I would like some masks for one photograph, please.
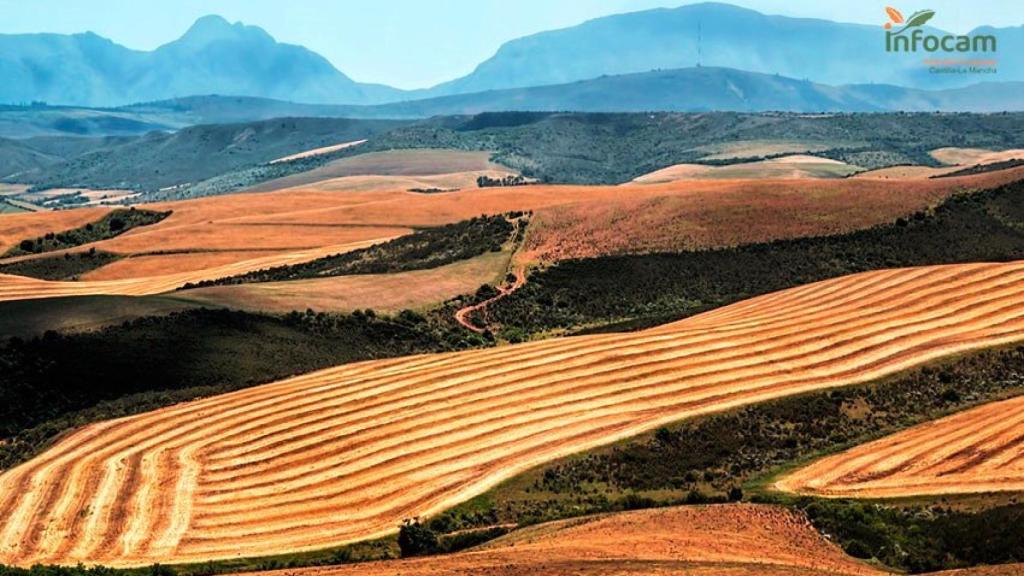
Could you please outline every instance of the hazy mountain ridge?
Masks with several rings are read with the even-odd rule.
[[[373,106],[351,107],[349,114],[355,117],[385,117],[408,118],[513,110],[534,111],[623,112],[661,111],[689,112],[716,111],[760,112],[769,111],[816,112],[950,111],[993,112],[1024,109],[1024,82],[982,83],[948,90],[922,90],[882,84],[866,84],[834,86],[779,76],[718,67],[700,67],[606,76],[563,84],[479,92]]]
[[[209,93],[319,102],[372,103],[398,98],[403,92],[389,87],[355,82],[339,71],[320,55],[300,46],[279,43],[259,27],[229,23],[218,15],[201,18],[180,38],[149,52],[132,50],[92,33],[67,35],[49,34],[0,35],[0,74],[5,80],[0,86],[0,101],[9,103],[39,101],[88,106],[107,106]]]
[[[983,79],[972,75],[931,74],[921,62],[921,53],[885,53],[881,14],[878,26],[842,23],[819,19],[766,15],[753,10],[722,3],[704,3],[606,16],[563,29],[547,31],[509,41],[468,75],[439,85],[427,91],[431,95],[444,95],[500,88],[510,88],[562,83],[600,76],[689,67],[697,64],[788,76],[828,84],[884,83],[922,88],[951,88],[973,83]],[[984,27],[977,32],[998,33],[1000,61],[999,81],[1024,81],[1024,68],[1005,57],[1024,44],[1024,26],[1003,28]],[[977,55],[961,54],[957,57],[972,57]]]
[[[704,3],[604,16],[567,28],[542,32],[508,41],[469,75],[427,89],[404,91],[383,85],[356,83],[318,54],[303,47],[278,42],[260,27],[229,23],[219,16],[202,17],[181,37],[150,52],[132,50],[90,32],[70,35],[48,34],[0,35],[0,91],[0,102],[25,103],[36,100],[84,106],[112,106],[206,94],[259,97],[319,104],[376,104],[505,89],[556,85],[594,78],[696,66],[727,68],[792,77],[830,85],[880,83],[931,89],[957,88],[983,80],[1024,81],[1024,67],[1008,57],[1024,48],[1024,27],[981,27],[971,33],[996,34],[999,40],[999,72],[994,78],[968,74],[931,74],[921,62],[921,54],[885,53],[882,26],[839,23],[826,20],[768,15],[727,4]],[[965,57],[993,55],[961,54]]]
[[[489,91],[370,106],[304,104],[254,97],[197,96],[138,104],[112,109],[61,107],[0,107],[0,137],[20,138],[44,135],[138,135],[154,130],[174,131],[191,125],[248,122],[284,117],[391,119],[417,119],[443,115],[462,115],[515,110],[528,111],[629,112],[660,111],[683,112],[723,111],[752,112],[778,111],[801,112],[919,112],[923,111],[994,112],[1024,110],[1024,82],[981,83],[965,87],[943,90],[921,90],[881,84],[832,86],[784,77],[723,68],[703,67],[610,76],[558,85]]]

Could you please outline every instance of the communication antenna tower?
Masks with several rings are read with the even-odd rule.
[[[702,63],[702,25],[700,21],[698,21],[698,27],[697,50],[697,68],[701,67]]]

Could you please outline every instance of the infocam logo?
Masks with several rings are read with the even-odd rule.
[[[910,17],[905,19],[900,11],[892,7],[886,7],[885,10],[890,20],[883,25],[886,31],[886,52],[916,52],[920,49],[930,52],[995,52],[997,48],[996,36],[991,35],[944,35],[926,34],[922,27],[935,15],[935,11],[928,9],[913,13]],[[903,26],[894,32],[894,27]]]

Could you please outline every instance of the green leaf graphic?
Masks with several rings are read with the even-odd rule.
[[[906,27],[914,27],[923,25],[935,15],[934,10],[923,10],[913,14],[907,21]]]
[[[897,32],[893,34],[894,36],[901,34],[910,28],[922,26],[932,18],[935,14],[934,10],[927,9],[916,12],[909,17],[906,22],[906,25]]]

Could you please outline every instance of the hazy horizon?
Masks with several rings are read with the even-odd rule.
[[[66,0],[40,0],[29,3],[12,0],[0,0],[0,34],[94,32],[131,49],[150,50],[180,37],[197,18],[211,14],[263,28],[280,42],[302,45],[326,57],[336,68],[357,81],[380,83],[404,89],[424,88],[468,74],[481,62],[493,55],[501,44],[518,37],[578,24],[587,20],[613,14],[698,3],[658,0],[592,0],[585,3],[548,3],[541,0],[522,0],[513,11],[495,0],[452,0],[430,3],[398,0],[370,3],[309,1],[291,4],[282,12],[280,3],[267,0],[185,0],[172,4],[101,0],[70,2]],[[940,0],[927,3],[938,13],[930,24],[952,32],[965,32],[981,25],[1016,26],[1024,22],[1024,5],[991,0],[971,2]],[[730,3],[770,14],[879,25],[886,20],[882,4],[831,4],[807,0],[737,0]]]

